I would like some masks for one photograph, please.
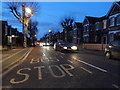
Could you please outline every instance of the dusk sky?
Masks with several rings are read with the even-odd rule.
[[[39,30],[37,35],[38,41],[44,34],[48,33],[48,31],[49,29],[54,30],[54,31],[58,29],[60,31],[62,31],[62,26],[61,28],[60,22],[66,17],[71,17],[75,19],[75,22],[83,22],[83,21],[86,15],[87,16],[100,17],[106,15],[108,12],[113,3],[114,2],[38,2],[40,6],[40,9],[30,18],[32,19],[39,22],[38,29]],[[7,7],[5,3],[2,3],[2,20],[7,21],[8,21],[8,24],[15,28],[17,28],[21,33],[22,31],[22,24],[17,21],[17,20],[10,11]]]

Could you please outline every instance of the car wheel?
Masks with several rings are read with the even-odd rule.
[[[111,53],[110,52],[106,52],[105,56],[109,59],[111,59]]]

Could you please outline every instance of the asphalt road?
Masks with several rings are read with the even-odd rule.
[[[85,52],[85,50],[80,50],[79,52],[63,53],[62,53],[58,51],[54,51],[52,47],[35,47],[29,55],[24,61],[24,62],[13,69],[8,73],[2,77],[2,84],[3,88],[119,88],[120,90],[120,61],[118,60],[110,60],[106,59],[103,55],[95,54],[88,52],[90,53]]]

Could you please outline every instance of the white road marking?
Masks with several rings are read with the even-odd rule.
[[[56,60],[59,62],[59,59]]]
[[[43,53],[43,56],[45,56],[45,53]]]
[[[75,68],[71,65],[67,64],[64,64],[60,65],[65,71],[69,76],[73,76],[73,74],[69,72],[69,70],[73,70]],[[65,66],[69,66],[71,68],[66,68]]]
[[[10,72],[12,69],[14,69],[15,67],[22,63],[28,56],[30,54],[33,48],[30,49],[21,57],[15,61],[20,61],[21,62],[11,67],[6,72],[4,72],[2,74],[0,74],[0,77],[4,76],[5,75],[7,74],[8,72]],[[12,64],[13,64],[14,62]],[[21,59],[22,59],[22,60]],[[20,60],[21,60],[21,61]]]
[[[23,58],[21,63],[25,60],[31,52],[33,48],[31,48],[28,52],[25,53],[26,54],[25,57]],[[26,54],[27,53],[27,54]]]
[[[83,67],[79,67],[82,69],[91,74],[92,74],[92,72]]]
[[[41,62],[45,62],[44,61],[41,57]]]
[[[45,57],[45,59],[49,62],[50,61],[49,58]]]
[[[106,73],[108,71],[106,70],[93,65],[83,61],[75,58],[74,59],[82,63],[94,68],[101,71]]]
[[[73,63],[71,60],[68,60],[68,62]]]
[[[29,70],[30,71],[32,69],[28,68],[21,68],[23,69],[19,69],[17,72],[18,75],[25,76],[25,78],[24,79],[20,81],[16,81],[15,78],[12,78],[10,81],[11,84],[17,84],[22,83],[28,80],[29,78],[29,74],[23,73],[20,72],[23,70]]]
[[[118,85],[112,84],[112,86],[120,90],[120,86],[119,88]]]
[[[59,56],[62,58],[63,58],[63,56]]]
[[[50,67],[49,65],[49,70],[52,76],[56,78],[61,78],[65,76],[66,75],[64,71],[57,65],[51,65]],[[62,74],[58,76],[57,74],[56,76],[52,69],[52,67],[57,68],[61,73]]]
[[[57,53],[54,54],[59,55]]]
[[[60,54],[65,55],[65,54],[60,52]]]
[[[42,70],[41,69],[45,67],[43,66],[38,66],[40,67],[35,67],[33,68],[38,69],[38,79],[41,80],[42,80]]]
[[[39,63],[40,62],[39,58],[35,59],[32,58],[30,62],[30,64]]]

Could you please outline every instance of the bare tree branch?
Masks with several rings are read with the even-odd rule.
[[[16,18],[22,23],[26,25],[27,25],[26,22],[23,21],[28,21],[28,20],[39,8],[39,7],[38,3],[34,2],[9,2],[7,3],[8,7]],[[25,14],[24,18],[22,15],[22,7],[23,3],[25,7],[29,7],[31,9],[32,13],[30,14],[25,15],[27,14]],[[21,10],[18,10],[19,9]],[[20,12],[21,12],[21,13],[20,14]]]

